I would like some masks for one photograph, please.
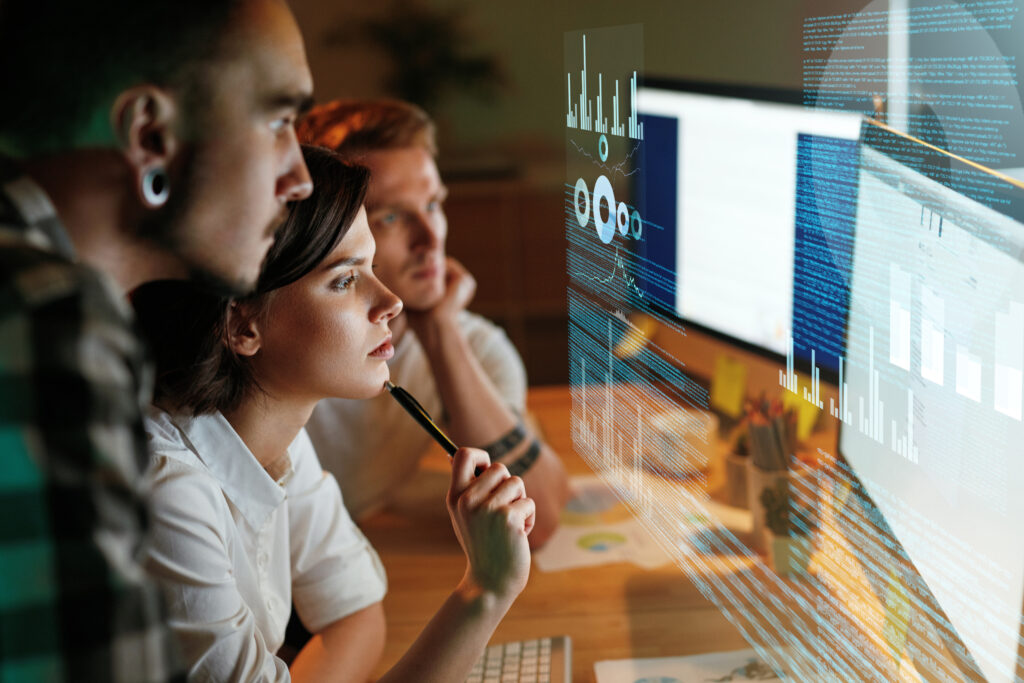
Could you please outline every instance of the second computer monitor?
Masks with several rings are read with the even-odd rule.
[[[821,294],[821,284],[807,279],[834,280],[823,268],[844,269],[832,256],[813,263],[822,253],[816,242],[827,242],[827,232],[841,234],[852,225],[855,196],[857,141],[861,119],[858,114],[811,109],[800,104],[797,93],[711,89],[688,87],[641,87],[638,92],[638,107],[647,132],[643,187],[638,188],[638,205],[658,229],[649,230],[645,258],[661,273],[669,273],[672,279],[656,278],[646,286],[649,296],[686,322],[774,356],[785,356],[791,337],[797,337],[797,348],[830,348],[838,358],[846,303],[837,295],[830,313],[829,339],[801,339],[804,328],[820,330],[822,307],[809,296]],[[851,195],[838,201],[835,191],[821,192],[820,184],[848,176]],[[815,315],[815,326],[800,324],[803,316]],[[820,207],[818,197],[827,195],[834,206]],[[812,244],[804,255],[797,242]]]
[[[1020,495],[1024,474],[1021,446],[1024,441],[1024,224],[1018,221],[1024,202],[1024,186],[877,124],[864,124],[844,382],[840,394],[840,450],[914,567],[915,603],[933,599],[937,605],[927,616],[941,643],[974,659],[964,670],[966,677],[1008,682],[1019,676],[1021,609],[1024,598],[1024,500]],[[889,557],[865,557],[865,572],[891,582]],[[916,664],[933,676],[934,657],[922,655]],[[854,539],[863,530],[846,528],[840,532]]]

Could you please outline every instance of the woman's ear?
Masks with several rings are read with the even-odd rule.
[[[233,352],[240,356],[251,357],[257,354],[261,346],[261,337],[256,312],[251,304],[236,302],[232,302],[229,307],[226,329],[226,343]]]

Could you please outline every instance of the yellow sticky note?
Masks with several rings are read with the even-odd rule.
[[[808,438],[812,432],[814,427],[818,420],[820,412],[818,407],[804,400],[797,395],[789,391],[782,391],[782,399],[784,407],[788,409],[795,409],[797,416],[797,440],[802,441]]]
[[[652,317],[642,314],[634,314],[628,319],[629,328],[616,346],[613,352],[616,358],[627,358],[635,356],[639,353],[653,336],[657,329],[657,321]]]
[[[730,357],[722,355],[716,359],[715,370],[711,381],[710,402],[712,407],[731,417],[738,417],[742,414],[744,400],[746,393],[747,369],[746,365]]]
[[[894,570],[890,569],[886,594],[884,635],[892,657],[895,663],[900,662],[906,642],[910,616],[910,606],[908,592]]]

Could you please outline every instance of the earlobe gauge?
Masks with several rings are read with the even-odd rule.
[[[148,169],[144,174],[141,181],[141,191],[143,202],[150,208],[158,208],[163,206],[168,200],[170,191],[169,186],[169,180],[165,169],[161,166],[155,166]]]

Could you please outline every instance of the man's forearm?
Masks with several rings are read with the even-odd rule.
[[[416,330],[431,367],[432,373],[445,410],[446,419],[453,439],[461,445],[484,447],[496,441],[515,427],[519,419],[503,399],[476,357],[468,341],[455,320],[427,321]]]
[[[517,415],[503,399],[477,359],[460,328],[453,322],[425,324],[419,335],[430,365],[444,407],[451,434],[456,443],[484,448],[502,441],[497,458],[524,479],[529,494],[537,503],[537,523],[529,538],[531,547],[540,547],[557,528],[560,510],[568,498],[567,476],[558,455],[537,437],[534,429]],[[520,431],[508,439],[502,439],[514,431]]]

